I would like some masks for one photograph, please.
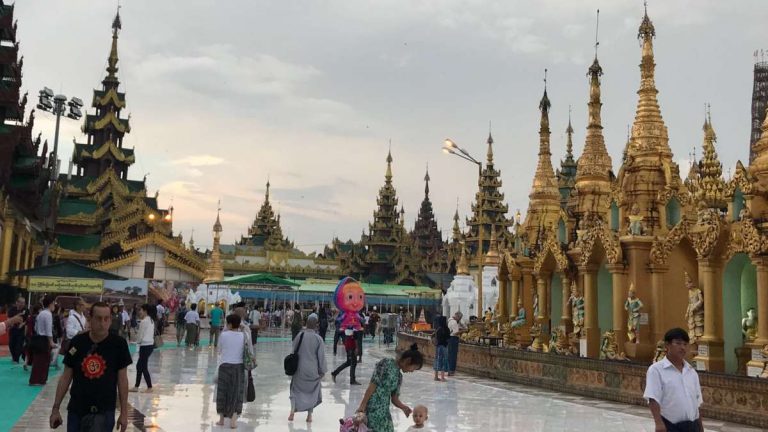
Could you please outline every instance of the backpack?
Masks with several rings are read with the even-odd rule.
[[[298,369],[299,360],[298,351],[300,347],[303,340],[304,333],[302,331],[299,342],[295,351],[285,357],[284,362],[284,366],[285,374],[289,376],[293,376]]]

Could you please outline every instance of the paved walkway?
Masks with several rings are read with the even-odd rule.
[[[420,403],[430,408],[430,430],[442,432],[465,431],[653,431],[653,424],[644,408],[555,393],[534,388],[482,379],[460,374],[445,383],[433,381],[429,369],[404,376],[401,400],[411,406]],[[194,350],[165,346],[150,358],[150,369],[156,388],[153,394],[130,393],[130,431],[221,431],[230,429],[214,425],[216,420],[214,393],[216,357],[210,348],[204,347]],[[313,424],[306,424],[304,413],[298,413],[293,423],[286,422],[289,411],[288,391],[289,379],[282,371],[282,360],[291,348],[289,342],[279,338],[261,339],[257,347],[258,366],[255,377],[257,396],[256,402],[246,404],[244,413],[238,424],[238,431],[294,431],[335,432],[339,430],[338,419],[354,412],[365,390],[365,385],[350,388],[346,372],[339,377],[339,384],[333,384],[328,376],[323,385],[323,404],[315,411]],[[52,379],[15,426],[14,431],[48,431],[48,418],[56,383]],[[358,380],[367,385],[375,361],[386,356],[394,356],[394,348],[387,349],[367,342],[363,362],[358,368]],[[752,431],[756,429],[707,420],[707,429],[715,431]],[[395,431],[404,431],[412,423],[393,407]],[[329,370],[344,361],[342,349],[334,359],[329,343],[326,350]],[[131,382],[136,373],[132,366],[129,371]]]

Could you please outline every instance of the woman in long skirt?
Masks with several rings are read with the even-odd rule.
[[[237,416],[242,413],[245,390],[245,372],[243,359],[246,340],[245,335],[240,329],[241,318],[236,314],[232,314],[226,317],[227,328],[220,336],[217,349],[219,356],[219,363],[216,396],[216,410],[220,417],[217,424],[223,426],[225,419],[230,419],[230,428],[237,429]]]
[[[293,351],[298,353],[299,359],[298,369],[292,377],[290,387],[290,394],[291,410],[288,420],[293,421],[295,412],[307,412],[306,422],[311,422],[313,409],[322,402],[321,389],[321,381],[327,369],[324,351],[325,347],[321,337],[316,332],[318,325],[318,319],[316,315],[311,315],[307,320],[305,330],[299,333],[293,341]]]

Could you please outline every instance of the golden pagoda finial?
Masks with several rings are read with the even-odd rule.
[[[648,15],[646,4],[645,13],[638,31],[638,38],[641,42],[642,48],[642,57],[640,66],[641,76],[640,88],[637,92],[639,96],[629,152],[632,156],[646,154],[656,157],[660,154],[668,158],[672,158],[667,129],[662,118],[657,97],[658,91],[655,85],[655,66],[653,48],[653,40],[655,36],[655,29]]]
[[[390,142],[390,150],[388,151],[388,155],[386,159],[387,165],[387,167],[385,177],[386,183],[391,183],[392,177],[392,171],[391,166],[393,159],[391,155],[391,140]]]
[[[117,82],[116,74],[118,70],[117,64],[119,59],[118,58],[117,44],[118,40],[118,34],[122,27],[119,11],[121,6],[118,6],[116,14],[113,20],[112,27],[113,32],[112,41],[108,62],[107,70],[108,74],[104,81],[111,82]]]
[[[268,176],[268,179],[266,183],[265,202],[269,202],[270,190],[270,181]]]
[[[492,145],[494,141],[491,134],[490,130],[489,133],[487,141],[488,146],[487,151],[487,164],[489,165],[493,165],[493,156],[494,158]]]
[[[426,168],[426,173],[424,178],[425,184],[425,197],[428,197],[429,193],[429,184],[430,178],[428,168],[428,162]]]
[[[573,155],[573,139],[572,141],[574,131],[571,120],[571,107],[569,104],[569,110],[568,125],[566,131],[567,136],[566,153],[566,158],[571,158]]]
[[[461,249],[461,253],[458,265],[457,266],[457,275],[469,275],[469,266],[464,242],[462,241],[460,245]]]
[[[547,94],[546,84],[547,82],[547,69],[544,70],[544,90],[542,98],[539,105],[539,109],[541,113],[539,134],[540,140],[537,168],[534,177],[532,189],[530,195],[531,199],[558,199],[559,193],[557,187],[557,180],[555,176],[551,161],[550,140],[551,132],[549,126],[549,119],[548,115],[551,104]]]
[[[218,202],[217,209],[217,213],[216,220],[213,227],[213,232],[216,233],[221,233],[222,231],[222,225],[220,221],[221,201],[220,199]]]
[[[702,147],[703,154],[699,167],[701,181],[697,196],[698,200],[704,202],[708,208],[725,208],[727,205],[724,196],[725,183],[722,177],[722,165],[719,160],[715,149],[716,135],[711,120],[711,115],[708,109],[703,128],[704,132],[704,141]]]
[[[610,172],[612,168],[612,162],[606,148],[602,132],[601,115],[602,104],[601,99],[601,87],[600,78],[604,73],[597,56],[599,20],[599,10],[597,10],[597,17],[595,47],[595,57],[592,64],[588,69],[588,76],[590,80],[590,98],[588,104],[589,117],[583,152],[577,163],[576,186],[578,190],[580,180],[592,179],[606,182],[610,181]]]

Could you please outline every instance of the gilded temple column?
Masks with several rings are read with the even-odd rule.
[[[2,250],[0,250],[0,281],[7,281],[8,279],[7,274],[10,268],[11,247],[12,245],[15,221],[13,217],[11,216],[5,218],[3,226],[2,237],[0,243],[2,246]]]
[[[562,301],[562,309],[560,325],[563,327],[567,334],[572,331],[572,321],[570,304],[569,299],[571,294],[570,291],[571,280],[564,272],[561,279]]]
[[[541,325],[541,330],[540,339],[542,343],[548,343],[549,340],[550,330],[549,301],[547,296],[551,278],[551,274],[547,273],[540,273],[536,280],[537,284],[538,306],[539,312],[537,317],[535,317],[535,321]]]
[[[581,353],[582,357],[599,358],[600,331],[598,321],[597,266],[586,266],[579,269],[584,278],[584,297],[585,307],[584,334],[582,339],[586,339],[586,351]]]
[[[628,294],[628,288],[626,280],[627,273],[623,264],[609,264],[606,269],[611,273],[612,281],[612,329],[615,333],[617,345],[623,350],[624,346],[627,341],[627,315],[624,304]]]
[[[515,317],[518,309],[518,304],[521,300],[520,293],[520,280],[518,279],[512,278],[510,282],[511,286],[511,307],[513,311],[515,311],[514,315]]]
[[[509,322],[509,310],[508,301],[509,278],[506,274],[499,278],[499,299],[500,321],[502,324]]]
[[[763,257],[755,261],[756,269],[757,300],[758,328],[756,344],[763,346],[768,345],[768,259]]]
[[[695,358],[697,369],[718,372],[724,372],[724,352],[722,332],[723,325],[722,318],[722,286],[719,282],[722,278],[719,271],[719,267],[713,262],[706,260],[699,260],[698,265],[699,282],[702,287],[704,302],[704,333],[698,343],[698,354]]]
[[[538,307],[538,316],[535,317],[536,320],[543,323],[548,319],[548,309],[546,306],[547,283],[546,279],[548,275],[544,274],[538,274],[536,281],[537,285]]]
[[[664,335],[666,331],[665,324],[663,317],[663,277],[669,267],[655,264],[650,266],[651,278],[651,288],[652,296],[649,323],[650,331],[653,341],[663,340]]]

